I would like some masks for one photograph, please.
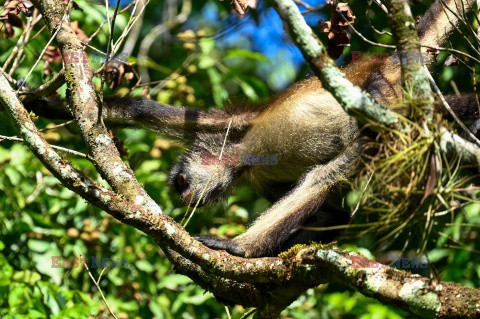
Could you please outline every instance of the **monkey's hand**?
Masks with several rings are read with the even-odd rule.
[[[232,240],[228,239],[218,238],[206,236],[195,236],[194,239],[201,242],[201,243],[210,248],[216,250],[224,250],[233,255],[241,257],[245,257],[245,251],[236,243]]]

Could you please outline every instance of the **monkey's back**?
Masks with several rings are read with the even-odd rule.
[[[331,94],[322,88],[319,81],[315,76],[295,84],[275,98],[271,103],[254,121],[243,139],[241,150],[248,150],[249,153],[257,155],[278,155],[278,165],[257,165],[249,167],[248,173],[258,180],[273,180],[282,182],[295,181],[306,171],[314,165],[325,164],[337,156],[353,142],[358,131],[357,121],[347,114]]]

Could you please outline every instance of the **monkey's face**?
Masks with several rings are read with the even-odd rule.
[[[205,154],[211,154],[201,150],[194,150],[189,152],[172,168],[169,178],[169,184],[174,187],[176,191],[180,194],[182,200],[185,204],[194,206],[198,203],[199,206],[212,203],[217,202],[226,197],[236,174],[235,166],[218,164]]]

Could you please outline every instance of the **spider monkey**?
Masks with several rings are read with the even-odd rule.
[[[261,215],[245,233],[231,240],[201,236],[196,238],[210,248],[224,250],[235,255],[248,257],[271,256],[297,243],[307,243],[312,240],[326,242],[332,241],[339,231],[314,232],[303,229],[298,226],[330,226],[348,224],[351,215],[325,201],[328,192],[343,179],[348,178],[358,166],[358,155],[361,151],[362,145],[358,138],[360,127],[359,123],[345,112],[332,95],[322,87],[320,81],[314,76],[292,86],[266,104],[248,112],[214,110],[206,112],[159,104],[153,101],[111,97],[105,100],[104,118],[107,124],[140,126],[192,144],[190,149],[171,170],[169,180],[186,204],[190,203],[203,205],[220,201],[238,182],[245,181],[260,193],[275,203]],[[374,98],[388,106],[395,97],[402,97],[398,84],[402,74],[399,65],[388,63],[382,64],[358,63],[349,65],[343,69],[347,79],[367,91]],[[452,29],[452,15],[442,9],[441,1],[437,0],[426,13],[418,25],[420,41],[425,45],[436,46],[442,44]],[[467,96],[450,98],[451,105],[462,111],[476,109],[475,97]],[[234,162],[221,159],[220,165],[205,165],[206,161],[217,160],[220,153]],[[443,0],[453,11],[457,12],[456,0]]]

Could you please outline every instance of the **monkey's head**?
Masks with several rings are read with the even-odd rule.
[[[233,182],[238,175],[238,163],[232,159],[232,155],[223,155],[221,161],[218,160],[219,154],[213,154],[202,148],[198,148],[190,151],[184,155],[182,159],[174,165],[170,172],[169,183],[180,195],[183,202],[193,206],[199,203],[199,206],[220,201],[227,196]]]

